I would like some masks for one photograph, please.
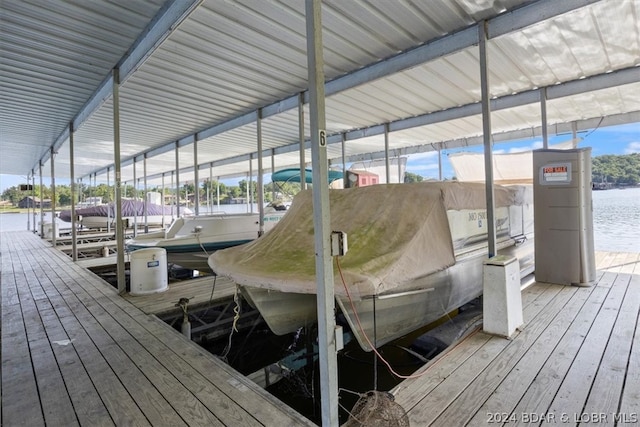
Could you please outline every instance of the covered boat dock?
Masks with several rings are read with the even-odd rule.
[[[640,122],[640,71],[639,2],[631,0],[499,0],[488,2],[445,0],[401,2],[151,0],[143,2],[79,1],[30,2],[7,0],[2,2],[0,96],[2,101],[0,173],[26,176],[33,188],[47,180],[53,190],[52,218],[56,209],[55,181],[114,185],[116,202],[121,212],[122,185],[171,187],[177,196],[186,180],[198,187],[203,181],[231,177],[257,181],[257,203],[262,206],[263,173],[279,168],[312,166],[315,182],[321,182],[330,165],[345,172],[348,163],[384,158],[384,182],[401,182],[390,169],[391,161],[411,154],[432,152],[441,160],[445,150],[483,144],[489,166],[495,142],[540,137],[547,148],[549,133],[570,135],[577,143],[579,135],[606,126]],[[76,424],[118,423],[125,412],[143,424],[173,424],[162,415],[189,424],[240,424],[262,412],[240,408],[244,392],[218,406],[199,393],[214,384],[230,393],[227,375],[214,381],[191,373],[201,363],[218,366],[210,361],[202,362],[196,349],[188,361],[167,345],[185,341],[169,334],[159,339],[161,327],[134,310],[125,323],[108,320],[129,305],[109,289],[108,293],[79,265],[49,254],[47,243],[3,237],[2,269],[3,363],[2,417],[8,424],[43,424],[53,410],[52,424],[62,424],[75,416]],[[319,210],[313,214],[322,266],[316,282],[326,297],[319,312],[321,367],[324,374],[322,413],[326,425],[337,424],[337,390],[332,286],[329,271],[327,193],[316,185]],[[115,362],[103,379],[95,365],[107,359],[79,353],[99,347],[117,360],[126,353],[132,377]],[[125,291],[124,231],[121,222],[116,228],[118,282],[120,293]],[[492,228],[492,168],[486,168],[488,217]],[[237,418],[217,414],[230,408],[242,415]],[[155,355],[149,359],[137,359],[145,352]],[[77,259],[76,236],[71,255]],[[136,406],[122,396],[141,400]],[[67,372],[82,365],[78,375]],[[248,400],[252,405],[269,397]]]

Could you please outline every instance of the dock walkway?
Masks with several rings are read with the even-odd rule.
[[[394,389],[395,400],[407,411],[412,426],[555,425],[605,425],[609,426],[640,425],[640,254],[597,252],[597,284],[591,287],[579,287],[535,283],[524,291],[522,299],[528,301],[523,310],[525,324],[510,340],[478,332],[451,347],[416,373],[419,377],[406,380]]]
[[[2,232],[0,236],[2,330],[1,419],[3,426],[164,426],[196,425],[209,426],[311,426],[315,425],[240,374],[173,330],[154,316],[149,316],[118,295],[116,290],[89,271],[75,264],[65,255],[30,232]]]

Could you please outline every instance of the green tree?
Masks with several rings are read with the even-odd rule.
[[[70,206],[72,202],[71,197],[71,190],[70,186],[66,185],[56,185],[56,206],[65,207]]]
[[[406,183],[421,182],[425,179],[421,176],[410,172],[405,172],[404,182]]]
[[[23,192],[19,190],[19,187],[14,186],[4,190],[1,196],[2,200],[9,200],[12,204],[16,205],[20,200],[27,195],[30,195],[31,192]]]
[[[597,156],[592,158],[592,181],[595,183],[605,182],[614,185],[638,185],[640,182],[640,153],[633,153],[626,155],[607,155]]]

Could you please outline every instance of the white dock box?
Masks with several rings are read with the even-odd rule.
[[[523,322],[522,305],[520,283],[520,271],[518,259],[514,257],[504,256],[495,256],[485,261],[483,268],[483,328],[484,332],[505,337],[511,337],[518,327],[522,326]]]

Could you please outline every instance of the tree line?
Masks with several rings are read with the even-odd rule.
[[[597,183],[607,183],[612,186],[634,186],[640,184],[640,152],[624,155],[603,155],[592,158],[592,182]],[[215,204],[227,204],[238,198],[248,199],[248,181],[240,180],[237,186],[230,186],[221,182],[208,180],[201,183],[198,189],[199,201],[205,203],[209,201]],[[15,205],[25,197],[33,195],[40,199],[51,199],[51,187],[35,185],[34,194],[30,191],[22,191],[16,186],[4,190],[0,196],[1,200],[8,201]],[[92,187],[84,184],[76,184],[76,196],[79,202],[89,197],[101,197],[104,203],[108,203],[114,200],[114,187],[101,184]],[[275,198],[289,199],[299,191],[300,187],[297,183],[269,183],[264,185],[264,202],[271,202]],[[56,206],[68,206],[72,205],[71,196],[71,187],[67,185],[56,185]],[[193,201],[195,197],[195,184],[187,183],[180,187],[179,201]],[[131,185],[123,185],[122,190],[123,197],[144,199],[144,191]],[[175,188],[149,187],[147,191],[162,193],[166,196],[172,196],[175,204]],[[423,180],[422,176],[409,172],[405,172],[405,182],[419,182]],[[257,181],[251,181],[253,202],[257,202]]]
[[[205,203],[210,200],[213,204],[228,204],[238,199],[248,199],[248,181],[242,179],[237,186],[232,186],[216,181],[208,181],[202,182],[198,189],[199,203]],[[11,202],[14,206],[25,197],[34,196],[41,200],[50,200],[52,196],[51,187],[35,185],[33,191],[21,191],[19,187],[15,186],[5,189],[0,196],[2,200]],[[83,184],[76,184],[76,203],[85,200],[90,197],[101,197],[104,204],[114,201],[114,185],[99,184],[95,187]],[[282,184],[269,183],[264,185],[264,199],[267,203],[279,198],[289,199],[293,195],[299,191],[299,184],[286,183]],[[55,204],[60,207],[72,205],[71,185],[55,185]],[[194,203],[196,190],[194,183],[187,183],[180,187],[179,198],[180,203],[188,202]],[[145,190],[129,185],[122,185],[122,197],[144,199]],[[157,192],[165,195],[165,203],[175,203],[176,188],[172,188],[148,187],[146,192]],[[251,196],[253,202],[257,202],[257,181],[251,181]]]
[[[640,184],[640,153],[634,153],[625,155],[603,155],[592,158],[592,181],[595,183],[607,183],[614,186],[634,186]]]

